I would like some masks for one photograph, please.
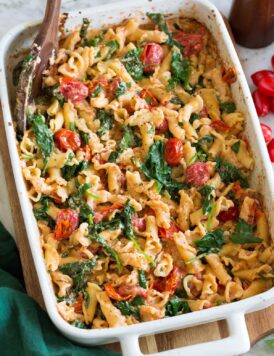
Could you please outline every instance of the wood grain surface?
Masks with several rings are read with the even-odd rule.
[[[42,296],[29,245],[18,199],[8,151],[3,122],[2,115],[0,115],[0,151],[3,161],[10,202],[18,247],[21,260],[27,293],[36,300],[41,307],[45,308]],[[156,335],[154,336],[142,337],[140,340],[140,346],[143,353],[147,354],[176,348],[188,345],[209,341],[216,340],[227,336],[226,324],[223,320],[204,325]],[[253,313],[246,316],[247,323],[251,342],[253,344],[262,337],[274,331],[274,305],[262,311]],[[105,346],[115,351],[120,351],[120,347],[119,343],[113,343]]]

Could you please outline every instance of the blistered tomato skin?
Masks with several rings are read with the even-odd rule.
[[[258,85],[258,91],[264,95],[270,97],[274,97],[274,76],[272,77],[265,77],[261,79]]]
[[[184,49],[183,50],[184,56],[188,57],[192,55],[193,54],[199,54],[204,47],[204,38],[202,33],[187,33],[182,31],[178,31],[180,32],[174,33],[173,38],[177,41],[182,45]]]
[[[214,120],[216,121],[212,121],[212,123],[210,125],[212,128],[218,132],[220,131],[221,132],[229,131],[230,129],[230,128],[224,121],[220,120]]]
[[[270,103],[269,98],[262,94],[257,90],[253,92],[252,96],[257,113],[259,117],[261,117],[265,116],[269,113],[270,109]]]
[[[155,70],[155,67],[161,63],[163,59],[164,55],[163,49],[162,48],[159,44],[155,43],[147,43],[144,48],[142,53],[141,54],[140,58],[144,66],[144,71],[146,72],[150,72]]]
[[[210,174],[209,169],[207,164],[203,162],[196,162],[187,167],[185,174],[185,181],[191,185],[195,187],[201,186],[206,184],[210,178]]]
[[[269,143],[267,147],[269,155],[271,162],[274,162],[274,138],[272,138],[272,139]]]
[[[217,218],[222,222],[224,223],[228,221],[233,220],[233,221],[237,220],[237,219],[239,215],[239,211],[236,205],[232,207],[231,207],[226,211],[224,211],[220,212]]]
[[[272,136],[272,131],[271,127],[268,126],[268,125],[261,123],[260,125],[261,127],[265,142],[267,143],[271,140]]]
[[[156,127],[156,133],[160,134],[163,133],[167,132],[169,128],[168,125],[168,121],[165,119],[164,119],[159,126]]]
[[[274,72],[269,70],[262,70],[258,71],[251,75],[251,78],[253,82],[257,87],[260,81],[261,80],[266,77],[274,77]]]
[[[182,141],[176,138],[171,138],[166,142],[164,150],[164,157],[166,161],[170,166],[174,166],[178,165],[183,157],[183,145]]]
[[[69,100],[74,104],[76,104],[80,102],[86,98],[89,94],[89,90],[86,84],[77,80],[72,78],[65,77],[61,79],[60,83],[61,83],[60,87],[60,91],[64,97],[68,100]]]

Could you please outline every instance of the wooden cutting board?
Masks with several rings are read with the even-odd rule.
[[[7,146],[7,141],[5,136],[3,120],[0,112],[0,151],[3,161],[10,202],[18,247],[21,260],[27,293],[36,300],[37,303],[43,308],[45,308],[29,245],[17,194],[8,151]],[[189,345],[209,341],[216,340],[227,336],[226,322],[222,321],[207,324],[206,326],[198,326],[177,331],[140,338],[140,344],[141,348],[144,353],[152,353],[177,348],[185,345]],[[253,313],[246,316],[249,333],[252,344],[264,336],[274,331],[274,305],[262,311]],[[120,343],[106,345],[114,351],[120,351]]]

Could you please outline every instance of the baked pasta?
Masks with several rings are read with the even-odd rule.
[[[147,23],[137,18],[131,18],[118,25],[102,29],[89,29],[89,21],[85,17],[81,29],[61,35],[59,50],[44,73],[42,95],[29,110],[27,131],[18,143],[23,173],[40,231],[46,267],[51,277],[56,295],[58,311],[67,322],[79,328],[102,328],[123,326],[191,312],[232,302],[263,292],[273,286],[274,252],[266,216],[258,193],[249,187],[248,177],[254,165],[248,142],[243,133],[245,117],[236,107],[231,94],[230,84],[237,80],[234,68],[224,68],[213,38],[202,24],[187,18],[166,19],[163,15],[149,13]]]

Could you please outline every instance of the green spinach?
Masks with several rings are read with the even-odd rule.
[[[75,177],[82,171],[87,169],[89,164],[87,160],[84,160],[79,163],[80,164],[72,165],[65,165],[65,166],[61,168],[62,177],[66,180],[68,181]]]
[[[242,188],[248,188],[249,186],[248,181],[242,175],[240,171],[237,167],[230,163],[222,160],[220,157],[216,157],[214,160],[216,163],[216,169],[224,183],[227,184],[237,181],[239,181]]]
[[[238,141],[234,143],[231,147],[231,148],[237,155],[238,151],[239,153],[240,147],[241,142],[239,141]]]
[[[211,211],[212,207],[211,205],[213,197],[212,193],[216,190],[215,189],[213,186],[205,185],[201,187],[200,191],[203,197],[203,204],[202,208],[203,210],[203,214],[207,214]]]
[[[118,85],[116,90],[115,97],[117,99],[121,96],[126,93],[127,90],[127,86],[125,82],[121,81],[120,81]]]
[[[119,301],[114,305],[121,311],[122,315],[128,316],[129,315],[133,315],[138,319],[140,319],[139,309],[138,307],[145,304],[143,300],[140,296],[136,296],[133,300],[129,302],[127,301]]]
[[[198,250],[199,251],[198,256],[202,254],[203,256],[211,253],[215,253],[219,252],[225,242],[224,239],[223,234],[224,236],[224,232],[222,229],[218,228],[215,231],[207,233],[202,239],[198,240],[195,241],[195,245],[197,246]]]
[[[184,88],[189,89],[190,87],[189,85],[190,67],[189,61],[185,59],[179,51],[173,51],[172,54],[172,58],[170,64],[170,68],[172,76],[169,80],[168,92],[169,91],[173,90],[180,82],[182,84]]]
[[[253,226],[249,224],[244,220],[243,219],[239,219],[234,232],[230,238],[231,241],[236,244],[255,243],[261,243],[263,240],[261,238],[257,237],[253,234]]]
[[[177,296],[175,294],[172,299],[168,301],[168,302],[166,305],[166,316],[175,316],[179,314],[191,313],[191,310],[187,301],[183,300]]]
[[[83,18],[82,25],[80,29],[80,32],[79,33],[83,43],[83,45],[88,45],[88,41],[86,37],[88,28],[90,23],[90,20],[87,18]]]
[[[112,40],[108,42],[107,41],[106,46],[110,48],[109,49],[106,59],[110,59],[116,52],[120,47],[119,42],[115,40]]]
[[[99,131],[98,129],[97,133],[100,137],[113,127],[114,117],[113,113],[109,111],[105,111],[104,109],[99,109],[96,115],[96,119],[98,119],[99,120],[101,125],[100,126]]]
[[[235,104],[232,102],[225,102],[220,104],[220,108],[222,112],[229,113],[235,112],[236,108]]]
[[[138,274],[139,284],[142,288],[146,289],[147,287],[147,283],[146,274],[144,270],[138,270]]]
[[[53,200],[49,197],[44,195],[43,194],[37,204],[34,205],[33,211],[34,215],[37,220],[44,220],[48,222],[49,227],[53,228],[55,225],[55,221],[48,215],[49,203],[49,202]],[[37,205],[39,206],[37,207],[35,207]]]
[[[141,50],[140,48],[135,48],[137,49],[130,50],[121,60],[129,74],[131,75],[134,80],[141,80],[143,77],[143,65],[139,57]]]

